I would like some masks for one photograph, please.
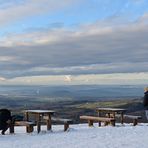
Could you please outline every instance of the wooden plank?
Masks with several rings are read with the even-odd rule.
[[[141,116],[131,115],[124,115],[123,118],[126,119],[127,118],[128,119],[132,119],[133,121],[133,126],[136,126],[138,123],[138,119],[142,119],[142,117]],[[120,117],[120,115],[116,115],[116,117]]]
[[[98,121],[102,121],[107,122],[110,121],[108,122],[112,121],[115,121],[115,119],[113,118],[99,117],[91,116],[80,116],[80,119],[91,120]]]
[[[108,112],[106,111],[113,112],[125,112],[126,110],[127,109],[119,108],[98,108],[95,110],[99,111],[103,111]]]
[[[14,127],[17,126],[26,126],[26,132],[29,133],[33,132],[34,128],[32,127],[36,125],[34,122],[24,121],[15,121],[15,123],[10,125],[10,133],[14,133]]]
[[[51,120],[56,122],[67,123],[71,123],[74,122],[70,119],[58,118],[52,117]]]
[[[24,121],[15,121],[15,124],[13,125],[18,126],[27,126],[31,125],[35,126],[36,124],[34,122]]]
[[[142,119],[142,117],[141,116],[129,115],[124,115],[124,117],[134,119]]]
[[[123,118],[138,119],[142,119],[142,117],[141,116],[131,115],[125,115],[124,113]],[[115,117],[121,117],[121,115],[116,114]]]
[[[51,120],[55,122],[64,123],[73,123],[73,120],[72,119],[68,119],[56,117],[51,117]],[[45,120],[48,120],[50,118],[47,116],[43,116],[44,121]]]
[[[67,131],[68,127],[69,129],[69,124],[73,123],[73,120],[69,119],[67,119],[56,117],[51,117],[51,121],[56,122],[63,123],[64,125],[64,131]],[[49,116],[43,116],[43,119],[47,121],[49,120]]]
[[[109,124],[109,123],[113,126],[115,126],[115,119],[113,118],[97,117],[93,116],[80,116],[80,119],[83,119],[88,121],[89,126],[93,126],[93,121],[98,121],[99,122],[99,126],[101,126],[101,122],[104,122],[105,124],[105,126]]]

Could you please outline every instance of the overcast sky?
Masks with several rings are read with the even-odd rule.
[[[87,0],[8,0],[0,0],[0,81],[1,84],[56,84],[60,84],[148,84],[148,0]]]

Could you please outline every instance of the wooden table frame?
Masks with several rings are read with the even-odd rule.
[[[51,119],[51,115],[52,115],[56,112],[52,110],[25,110],[24,113],[25,111],[25,115],[26,121],[29,121],[30,115],[35,115],[35,119],[37,124],[37,132],[39,133],[41,130],[41,120],[44,115],[48,116],[48,120],[46,120],[47,122],[46,121],[47,126],[47,130],[51,130],[52,126]]]
[[[107,113],[109,118],[111,117],[111,113],[112,114],[112,118],[116,119],[115,118],[115,115],[116,113],[121,115],[121,124],[123,124],[123,118],[124,114],[126,111],[126,109],[118,108],[97,108],[96,111],[98,112],[98,116],[101,116],[101,112],[103,112]]]

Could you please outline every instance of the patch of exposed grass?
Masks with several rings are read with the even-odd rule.
[[[114,101],[105,101],[93,102],[89,102],[78,104],[72,105],[71,107],[79,108],[84,109],[94,109],[98,107],[116,107],[127,106],[127,105],[132,103],[141,102],[138,100],[116,100]]]

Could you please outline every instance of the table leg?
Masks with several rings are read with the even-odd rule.
[[[29,121],[29,113],[27,111],[25,114],[25,120],[28,121]]]
[[[39,133],[41,130],[41,125],[40,120],[41,122],[41,118],[40,114],[38,114],[37,121],[37,132]]]
[[[115,112],[113,112],[113,117],[115,120]]]
[[[11,123],[9,128],[10,134],[14,133],[14,123]]]
[[[47,130],[51,130],[51,116],[52,115],[48,114],[47,126]]]
[[[121,123],[122,125],[124,121],[123,120],[124,116],[123,118],[123,113],[121,113]]]
[[[25,120],[28,121],[29,121],[29,113],[27,111],[25,114]],[[29,127],[27,126],[26,125],[27,133],[29,131]]]
[[[110,113],[108,113],[108,118],[110,118]]]
[[[101,126],[101,122],[99,120],[98,124],[99,128]],[[98,111],[98,117],[102,116],[101,115],[100,111]]]

